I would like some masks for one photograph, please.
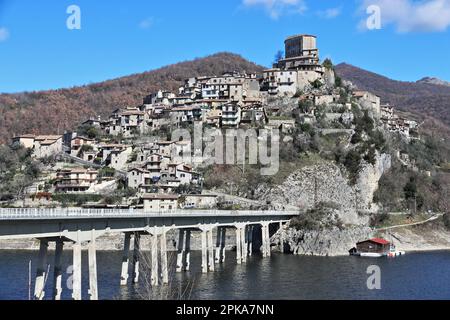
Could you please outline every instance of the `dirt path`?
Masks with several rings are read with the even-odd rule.
[[[421,225],[429,222],[434,221],[443,216],[445,214],[438,214],[426,220],[418,222],[407,224],[405,224],[393,226],[382,228],[375,229],[375,231],[386,231],[394,229],[402,228],[407,227]]]

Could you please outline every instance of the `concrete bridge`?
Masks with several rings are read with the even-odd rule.
[[[87,246],[89,264],[89,295],[91,300],[98,300],[96,249],[96,239],[106,234],[119,233],[124,234],[124,244],[120,284],[126,285],[129,277],[130,245],[132,239],[134,243],[132,257],[133,267],[132,280],[136,284],[139,280],[140,240],[143,235],[151,236],[151,285],[169,284],[167,248],[167,232],[175,230],[179,232],[177,244],[177,272],[188,271],[190,267],[190,248],[191,234],[198,231],[201,235],[202,273],[213,272],[216,264],[225,262],[225,245],[226,233],[228,229],[236,233],[236,260],[238,264],[245,263],[254,250],[253,241],[255,228],[261,229],[261,250],[263,257],[270,257],[270,237],[269,228],[273,225],[281,226],[299,213],[295,211],[244,211],[222,210],[178,210],[153,213],[130,209],[124,210],[62,209],[0,209],[0,240],[34,238],[40,240],[40,245],[36,275],[34,295],[35,299],[42,300],[45,296],[45,283],[48,267],[47,261],[49,242],[55,242],[53,286],[53,298],[60,301],[62,290],[62,270],[61,257],[65,243],[72,243],[73,259],[73,280],[72,299],[81,300],[82,294],[81,281],[82,275],[81,264],[81,250]],[[216,242],[213,238],[213,229],[216,233]]]

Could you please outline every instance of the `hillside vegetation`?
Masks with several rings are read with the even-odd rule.
[[[406,82],[393,80],[375,73],[367,71],[351,65],[343,63],[336,66],[336,71],[339,76],[344,79],[350,81],[360,89],[369,91],[374,93],[381,97],[383,103],[389,103],[405,111],[415,112],[438,119],[445,123],[446,125],[450,125],[450,86],[446,86],[420,82]]]
[[[0,144],[8,142],[13,135],[28,133],[39,134],[62,133],[66,130],[74,129],[78,124],[96,115],[107,116],[116,108],[128,106],[135,106],[141,104],[145,96],[160,89],[176,92],[185,79],[203,75],[219,75],[228,71],[238,71],[250,73],[260,72],[263,68],[244,59],[240,56],[228,53],[219,53],[211,56],[168,66],[157,70],[146,72],[86,86],[55,90],[35,92],[27,92],[16,94],[0,94]]]

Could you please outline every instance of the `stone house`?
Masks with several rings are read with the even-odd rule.
[[[55,188],[57,193],[81,193],[86,192],[97,183],[98,172],[97,170],[78,168],[73,169],[62,169],[57,171],[56,176]]]
[[[70,154],[75,157],[79,157],[82,153],[82,149],[84,148],[86,152],[88,150],[94,150],[95,148],[95,144],[96,144],[94,139],[92,139],[80,136],[76,136],[71,140],[70,149]],[[84,146],[88,146],[89,147],[82,147]]]
[[[184,196],[184,201],[180,205],[182,208],[187,209],[212,209],[217,207],[218,200],[218,196],[216,195],[202,194],[189,194]]]
[[[144,209],[145,212],[156,212],[176,210],[178,207],[178,195],[166,194],[146,194],[141,198],[143,199]]]
[[[35,135],[29,134],[24,134],[26,135],[15,136],[12,140],[13,145],[21,145],[25,148],[30,149],[32,149],[34,145]]]
[[[56,155],[63,152],[63,137],[60,135],[43,135],[41,136],[36,136],[34,140],[33,147],[33,156],[37,158],[44,158]]]

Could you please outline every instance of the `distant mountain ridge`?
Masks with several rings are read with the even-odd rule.
[[[383,103],[389,103],[397,107],[401,110],[418,113],[435,118],[450,126],[450,86],[440,85],[426,82],[412,82],[396,81],[380,75],[345,63],[336,66],[336,72],[342,78],[350,81],[362,90],[370,91],[381,97]]]
[[[115,108],[140,105],[146,95],[161,89],[176,92],[186,78],[207,75],[220,75],[226,72],[233,71],[252,73],[261,72],[263,68],[235,54],[227,53],[219,53],[207,57],[179,63],[155,70],[94,84],[66,89],[19,93],[15,94],[0,94],[0,144],[9,142],[13,135],[28,133],[39,134],[62,133],[66,130],[74,129],[80,123],[95,115],[108,116]]]
[[[219,75],[225,72],[234,71],[253,73],[260,73],[264,68],[253,63],[236,54],[228,53],[219,53],[214,55],[172,65],[155,70],[94,84],[66,89],[10,94],[0,94],[0,144],[9,142],[13,135],[28,133],[39,134],[62,133],[66,130],[74,129],[78,124],[96,115],[107,116],[116,108],[128,106],[136,106],[141,104],[145,96],[160,89],[170,90],[176,92],[186,78],[204,75]],[[450,86],[438,85],[433,83],[396,81],[345,63],[336,66],[336,72],[344,79],[351,81],[361,89],[373,92],[381,97],[383,102],[392,104],[404,111],[410,111],[432,117],[450,126]]]
[[[417,81],[417,83],[429,84],[440,85],[446,86],[450,86],[450,82],[446,81],[433,77],[425,77]]]

